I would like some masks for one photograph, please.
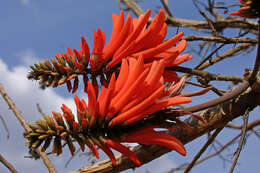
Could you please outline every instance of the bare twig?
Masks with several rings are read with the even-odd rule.
[[[10,133],[7,125],[5,121],[1,115],[0,114],[0,118],[1,120],[5,130],[6,130],[7,134],[7,139],[9,139],[10,135]]]
[[[243,38],[225,37],[226,38],[215,36],[202,36],[194,35],[191,35],[183,37],[184,40],[191,41],[206,41],[222,43],[228,44],[239,43],[246,43],[257,44],[258,40],[254,38]]]
[[[214,25],[217,30],[220,30],[226,28],[235,28],[246,29],[251,28],[249,29],[253,30],[257,31],[258,25],[258,23],[257,22],[246,20],[248,21],[234,19],[230,18],[225,18],[223,19],[214,21]],[[179,18],[168,16],[166,21],[169,26],[186,27],[188,27],[192,29],[210,29],[210,27],[207,21],[194,20],[190,20],[181,18]],[[133,11],[136,16],[138,16],[144,13],[144,12],[142,9],[135,1],[131,0],[121,0],[121,2],[125,3],[126,6]]]
[[[75,157],[80,151],[80,149],[77,149],[75,153],[74,152],[74,156],[73,154],[65,164],[65,168],[67,168],[70,163],[71,162],[74,157],[75,159]]]
[[[202,162],[211,158],[218,155],[223,151],[229,146],[235,142],[241,135],[241,133],[240,133],[227,143],[220,148],[220,149],[215,152],[210,154],[199,160],[195,163],[196,165],[202,163]],[[175,168],[170,169],[172,170],[167,171],[167,173],[171,173],[178,170],[186,169],[186,168],[188,165],[188,163],[185,163]]]
[[[120,0],[124,3],[125,3],[126,6],[133,11],[136,16],[138,16],[144,13],[143,9],[133,0]]]
[[[40,114],[44,117],[46,117],[46,115],[42,110],[38,102],[36,105],[36,106]]]
[[[9,163],[0,153],[0,162],[6,166],[4,167],[7,167],[11,173],[18,173],[16,169],[15,169],[11,163]]]
[[[173,17],[172,13],[168,6],[168,4],[169,3],[165,2],[165,0],[160,0],[167,14],[168,15],[172,17]]]
[[[216,156],[226,149],[226,148],[235,142],[242,134],[242,132],[240,133],[234,137],[228,142],[224,145],[218,150],[215,152],[208,155],[201,159],[196,162],[196,165],[202,163],[202,162],[207,160],[215,156]],[[175,168],[173,168],[166,172],[167,173],[171,173],[175,171],[181,170],[186,168],[189,163],[185,163]],[[254,128],[259,125],[260,121],[260,120],[258,120],[248,123],[247,130],[248,132],[248,130],[252,130]],[[240,129],[244,126],[240,126],[242,127],[238,129]]]
[[[213,133],[205,144],[201,149],[195,156],[192,161],[187,167],[184,172],[184,173],[188,173],[192,168],[200,157],[208,147],[215,139],[218,134],[222,131],[223,127],[221,128],[216,129],[214,133]]]
[[[189,81],[186,81],[187,84],[193,85],[198,87],[207,88],[208,87],[212,87],[212,89],[211,90],[219,96],[222,96],[225,92],[226,94],[226,91],[220,90],[216,88],[209,84],[206,86],[207,85],[203,85]]]
[[[243,146],[246,132],[248,123],[249,112],[249,108],[248,108],[245,113],[243,117],[244,123],[242,130],[242,133],[238,147],[235,153],[235,157],[231,168],[229,172],[229,173],[233,173],[233,171],[237,163],[237,161],[238,159]]]
[[[245,91],[249,86],[249,82],[247,81],[243,81],[243,82],[240,86],[236,88],[232,91],[218,98],[204,103],[187,108],[184,109],[184,111],[191,112],[195,112],[211,107],[224,102],[233,98],[239,95]]]
[[[240,86],[236,88],[232,91],[216,99],[212,100],[208,102],[193,106],[189,108],[186,108],[185,111],[191,112],[195,112],[218,104],[224,102],[237,96],[243,92],[248,88],[251,83],[251,86],[256,79],[256,75],[258,71],[260,63],[260,46],[258,43],[258,48],[255,62],[253,72],[249,77],[248,81],[245,80]],[[259,36],[260,34],[260,25],[259,27]],[[260,36],[258,38],[260,41]]]
[[[258,46],[256,58],[253,71],[249,77],[249,81],[253,82],[256,78],[256,76],[258,72],[260,64],[260,20],[259,18],[258,25],[259,23],[258,32]]]
[[[223,47],[226,45],[223,43],[213,51],[204,59],[194,68],[196,69],[200,69],[200,68],[206,61],[210,61],[211,63],[211,59],[214,54]]]
[[[243,78],[238,76],[228,76],[219,74],[215,74],[199,70],[187,68],[188,67],[175,66],[177,67],[166,68],[168,69],[180,72],[191,74],[202,77],[203,78],[204,78],[209,81],[217,80],[218,81],[225,81],[242,82],[243,80]]]
[[[1,83],[0,85],[0,92],[2,96],[13,112],[17,119],[18,119],[22,126],[26,131],[26,132],[30,132],[31,130],[30,128],[24,119],[22,115],[18,109],[16,107],[14,103],[8,95],[6,91],[4,89]],[[46,153],[41,151],[41,147],[40,147],[36,150],[38,154],[39,154],[43,161],[45,165],[48,169],[50,173],[56,173],[55,167],[53,165],[46,154]]]
[[[252,122],[251,121],[248,125],[248,130],[249,130],[253,129],[249,127],[254,127],[260,125],[260,119],[259,119],[257,120],[256,120]],[[234,124],[227,124],[226,127],[234,129],[241,129],[244,127],[242,125]]]
[[[226,58],[230,57],[243,50],[247,49],[253,45],[250,43],[244,43],[240,45],[227,51],[220,55],[214,58],[213,58],[209,61],[208,61],[202,65],[197,69],[202,70],[208,67],[213,65],[218,62]]]

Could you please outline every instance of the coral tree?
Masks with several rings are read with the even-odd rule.
[[[76,116],[64,103],[61,108],[62,113],[52,112],[53,116],[46,116],[38,121],[36,121],[36,125],[30,124],[32,131],[24,135],[28,140],[27,145],[32,148],[36,148],[42,144],[42,151],[44,151],[50,146],[52,139],[54,139],[52,153],[59,155],[62,151],[62,141],[66,142],[73,156],[75,149],[73,142],[77,142],[83,151],[86,145],[98,159],[99,157],[98,148],[104,151],[112,161],[113,165],[116,165],[116,159],[111,149],[118,151],[126,156],[139,166],[142,164],[134,153],[122,143],[126,142],[131,143],[138,143],[146,145],[156,144],[164,146],[176,151],[182,155],[186,155],[186,151],[183,145],[179,140],[163,131],[159,131],[158,128],[164,128],[166,130],[181,122],[176,118],[181,115],[181,110],[176,108],[171,108],[171,118],[167,117],[160,117],[159,112],[168,109],[168,107],[191,102],[191,98],[179,95],[185,83],[185,78],[179,79],[175,71],[165,69],[175,66],[192,58],[189,54],[179,55],[186,47],[186,41],[181,39],[183,35],[182,32],[163,42],[167,32],[167,26],[165,22],[165,12],[161,9],[148,27],[147,25],[151,10],[136,18],[133,19],[130,13],[124,22],[124,14],[122,11],[120,16],[113,14],[113,31],[111,37],[105,47],[105,33],[99,29],[94,32],[94,46],[91,54],[88,45],[83,36],[80,50],[72,49],[68,48],[67,53],[58,53],[55,59],[51,59],[52,64],[47,60],[31,66],[32,70],[27,77],[30,79],[40,80],[40,83],[48,86],[52,85],[56,87],[66,82],[69,91],[75,92],[78,88],[79,81],[78,76],[82,75],[84,82],[84,90],[88,96],[88,103],[83,99],[79,99],[77,95],[74,98],[77,109]],[[99,76],[101,85],[96,81]],[[74,79],[74,85],[70,84],[72,79]]]

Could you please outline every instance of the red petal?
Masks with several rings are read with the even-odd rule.
[[[107,138],[106,143],[107,145],[112,148],[116,150],[121,153],[127,157],[139,166],[141,165],[141,163],[135,154],[129,149],[123,145],[118,142],[108,139]]]

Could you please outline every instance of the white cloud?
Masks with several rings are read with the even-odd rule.
[[[23,63],[12,68],[9,68],[5,61],[4,57],[0,57],[0,82],[3,86],[11,98],[15,103],[17,107],[21,112],[27,122],[33,122],[41,117],[40,113],[38,112],[36,107],[36,103],[39,103],[41,107],[46,114],[50,114],[52,111],[56,111],[61,112],[60,108],[63,103],[69,107],[75,109],[75,105],[73,99],[73,95],[71,95],[71,98],[67,98],[60,95],[54,91],[58,89],[48,88],[44,90],[39,88],[38,82],[28,80],[26,77],[30,70],[27,65],[31,62],[31,63],[37,61],[37,57],[35,53],[31,50],[27,50],[19,54]],[[11,136],[9,140],[6,139],[6,134],[1,123],[0,125],[0,129],[2,132],[0,136],[1,141],[0,146],[3,150],[1,154],[15,166],[19,172],[23,170],[22,172],[30,172],[30,170],[37,170],[37,172],[45,172],[47,171],[44,165],[41,161],[36,161],[32,159],[28,159],[22,158],[27,155],[28,148],[23,144],[27,141],[23,137],[23,133],[24,131],[21,126],[8,107],[4,100],[0,96],[0,114],[5,120],[8,126]],[[70,157],[61,157],[51,156],[55,159],[53,161],[57,169],[64,169],[64,163]],[[0,166],[0,172],[6,172],[7,170],[4,166]]]
[[[23,65],[16,66],[12,69],[8,69],[6,64],[4,62],[0,57],[0,81],[9,94],[14,100],[19,107],[23,110],[24,114],[26,114],[27,118],[34,118],[38,114],[35,106],[38,102],[42,107],[42,109],[49,113],[53,110],[60,111],[60,107],[62,103],[66,104],[71,108],[75,107],[74,103],[72,98],[65,98],[55,93],[54,89],[50,88],[43,90],[39,89],[39,86],[37,82],[28,80],[26,77],[30,69]],[[30,58],[28,55],[23,57],[27,60],[22,60],[25,62],[35,57]]]
[[[26,66],[32,65],[34,63],[38,62],[39,58],[38,57],[34,51],[30,49],[29,49],[22,51],[17,54],[17,56],[21,58],[22,63]]]

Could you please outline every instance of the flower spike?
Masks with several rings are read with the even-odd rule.
[[[180,39],[185,35],[181,32],[163,43],[167,32],[167,25],[165,22],[165,13],[163,9],[160,9],[158,14],[154,18],[150,25],[146,28],[149,19],[151,14],[151,10],[148,10],[137,18],[132,18],[131,14],[128,14],[125,20],[123,10],[119,16],[115,14],[112,15],[113,23],[113,30],[110,39],[105,46],[105,32],[98,28],[94,33],[94,42],[91,53],[89,47],[84,37],[81,35],[81,40],[80,49],[78,50],[67,47],[66,53],[57,53],[56,59],[47,60],[31,67],[32,71],[28,75],[28,79],[40,80],[40,84],[47,86],[51,86],[56,87],[65,83],[67,84],[68,91],[75,93],[78,88],[80,79],[79,76],[83,76],[85,92],[86,90],[89,79],[94,80],[99,77],[102,84],[108,83],[110,75],[114,72],[116,67],[121,66],[123,59],[135,58],[138,59],[142,56],[145,66],[151,65],[153,60],[163,59],[167,59],[166,67],[172,67],[188,60],[189,56],[180,60],[178,55],[186,48],[186,41]],[[175,80],[169,76],[167,81],[171,82]],[[75,79],[72,86],[71,79]],[[179,61],[174,63],[175,59]],[[104,76],[108,77],[106,80]]]

